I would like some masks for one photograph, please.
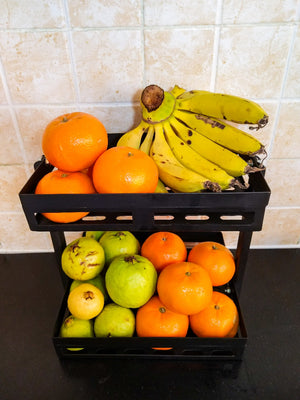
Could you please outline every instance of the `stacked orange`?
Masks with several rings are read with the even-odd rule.
[[[186,336],[189,326],[198,337],[234,337],[238,331],[239,317],[237,307],[227,295],[214,289],[214,287],[226,284],[231,280],[235,270],[233,255],[226,247],[215,242],[202,242],[194,246],[187,257],[187,249],[183,250],[184,243],[178,234],[167,232],[156,232],[148,237],[141,247],[141,254],[151,260],[159,274],[157,284],[157,294],[138,310],[136,317],[137,336]]]
[[[57,170],[51,172],[43,177],[36,187],[35,194],[76,194],[105,193],[150,193],[155,191],[158,181],[158,169],[153,160],[145,153],[139,150],[128,147],[114,147],[108,150],[108,135],[104,126],[95,116],[81,112],[74,112],[59,116],[48,124],[44,132],[42,140],[42,148],[46,158]],[[46,217],[54,222],[65,223],[74,222],[86,216],[89,212],[57,212],[53,213],[42,213]]]

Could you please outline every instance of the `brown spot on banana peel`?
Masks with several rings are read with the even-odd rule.
[[[249,126],[249,129],[252,130],[258,130],[266,126],[268,122],[268,118],[270,118],[266,115],[264,115],[257,123],[253,125],[253,122],[244,121],[243,124],[251,125],[253,126]],[[226,128],[224,127],[226,126],[221,123],[220,122],[211,120],[210,118],[204,115],[200,114],[196,114],[195,116],[197,120],[198,119],[204,121],[205,123],[209,123],[213,128],[216,127],[222,129]],[[228,120],[227,119],[223,113],[222,112],[222,116],[224,120]]]
[[[218,121],[211,120],[209,117],[199,114],[197,114],[195,115],[196,119],[201,120],[206,123],[211,125],[213,129],[214,128],[217,127],[221,129],[225,129],[225,125]]]

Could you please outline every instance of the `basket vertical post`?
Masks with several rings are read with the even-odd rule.
[[[234,282],[237,294],[240,295],[244,276],[249,253],[252,236],[253,232],[251,231],[241,231],[239,232],[237,248],[235,258],[237,272],[235,278]]]

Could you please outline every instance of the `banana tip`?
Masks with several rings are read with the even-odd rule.
[[[207,189],[214,192],[221,192],[222,190],[220,186],[217,182],[206,181],[204,184],[205,189]]]

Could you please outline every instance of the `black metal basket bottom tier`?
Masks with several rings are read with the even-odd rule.
[[[239,315],[239,328],[236,337],[232,338],[197,338],[190,329],[186,338],[143,338],[135,336],[130,338],[63,338],[59,337],[59,331],[64,319],[69,315],[67,307],[67,299],[69,292],[70,280],[66,286],[66,290],[56,322],[53,337],[53,342],[57,353],[60,358],[99,357],[133,357],[156,358],[219,360],[241,360],[242,356],[247,340],[247,332],[236,292],[234,282],[234,278],[229,284],[214,289],[222,292],[228,295],[235,303],[238,309]],[[189,239],[189,246],[193,247],[193,242],[203,241],[205,237],[206,239],[224,243],[221,234],[210,234],[203,236],[193,232],[193,236],[182,233],[179,235],[184,239]],[[147,237],[135,232],[136,237],[141,240]],[[72,348],[84,348],[79,351],[69,350]]]

